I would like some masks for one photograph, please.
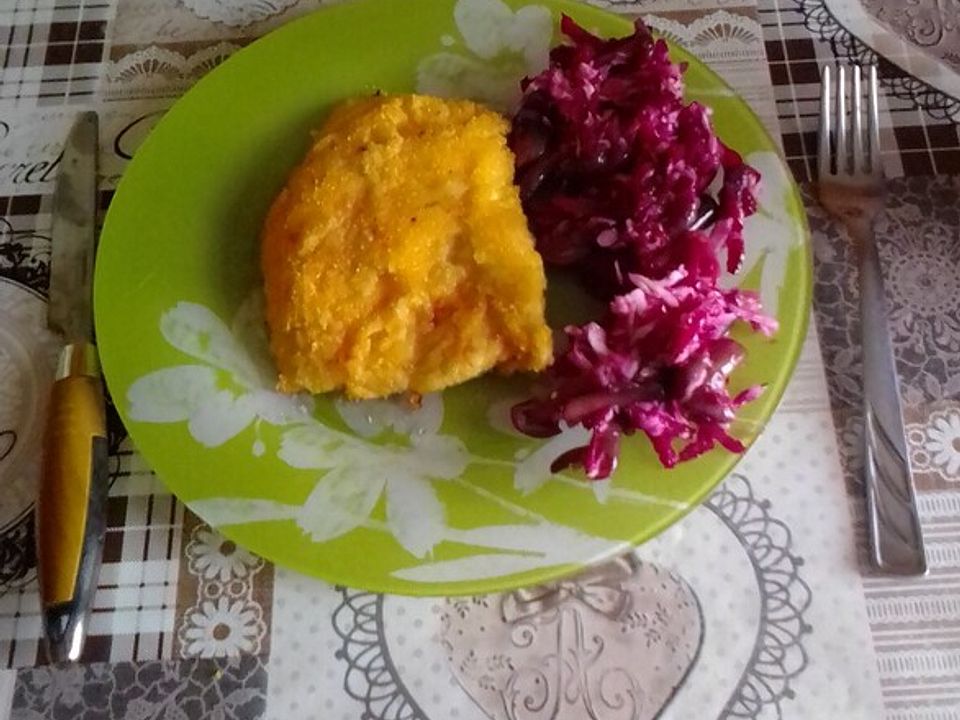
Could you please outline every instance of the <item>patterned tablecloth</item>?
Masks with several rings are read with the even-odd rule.
[[[929,0],[699,0],[614,0],[607,5],[618,12],[638,14],[711,64],[748,100],[782,145],[797,178],[809,179],[815,143],[819,63],[827,60],[880,60],[887,173],[896,178],[879,229],[893,330],[931,572],[917,581],[874,577],[865,563],[858,447],[860,420],[857,286],[847,239],[808,196],[815,255],[815,322],[781,407],[733,475],[691,516],[623,561],[596,569],[564,586],[552,610],[516,596],[422,599],[385,596],[326,585],[274,567],[225,541],[172,498],[135,453],[118,422],[111,423],[112,479],[104,564],[83,664],[59,669],[41,665],[31,511],[38,436],[54,343],[43,329],[50,246],[49,200],[63,138],[76,110],[93,106],[102,113],[102,206],[142,138],[171,102],[205,72],[255,37],[321,4],[316,0],[0,0],[0,660],[0,712],[15,718],[288,719],[649,718],[723,718],[835,718],[960,719],[960,178],[960,141],[954,121],[960,112],[960,46],[954,6]]]

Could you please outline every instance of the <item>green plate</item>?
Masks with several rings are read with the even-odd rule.
[[[104,371],[112,395],[139,451],[180,500],[226,536],[280,565],[352,587],[407,594],[463,594],[493,591],[543,581],[606,558],[655,536],[690,510],[729,472],[739,457],[718,450],[668,472],[660,467],[642,435],[625,442],[618,471],[610,482],[589,484],[572,475],[550,475],[550,460],[585,439],[581,428],[545,441],[518,436],[509,426],[508,407],[527,393],[531,379],[488,376],[431,397],[415,413],[386,401],[344,405],[335,396],[287,397],[272,391],[275,373],[266,354],[258,275],[258,232],[269,203],[309,144],[309,133],[338,100],[378,90],[469,96],[502,108],[514,99],[519,78],[543,66],[562,11],[605,36],[625,35],[632,29],[626,19],[582,5],[552,0],[535,4],[494,0],[362,0],[320,11],[286,26],[242,50],[204,78],[166,114],[135,155],[111,205],[100,242],[95,284],[96,324]],[[687,62],[687,95],[712,107],[719,136],[763,172],[761,211],[749,221],[747,269],[735,282],[758,289],[782,327],[774,340],[747,337],[748,358],[734,378],[736,385],[766,383],[766,394],[743,410],[734,432],[749,442],[761,431],[787,383],[805,333],[810,297],[810,252],[801,202],[772,142],[753,113],[712,71],[676,46],[673,58]],[[582,305],[578,290],[550,279],[550,324],[560,324],[568,308]]]

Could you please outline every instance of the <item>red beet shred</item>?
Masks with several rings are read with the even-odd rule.
[[[513,424],[524,433],[545,438],[577,423],[592,431],[589,444],[568,452],[554,463],[555,472],[572,465],[582,466],[590,479],[607,478],[616,468],[620,436],[643,430],[666,468],[697,456],[719,444],[735,453],[744,446],[727,432],[737,408],[761,393],[757,386],[731,397],[727,381],[745,352],[727,333],[737,319],[768,335],[776,331],[776,322],[763,315],[755,293],[719,288],[721,270],[736,271],[743,260],[743,219],[755,212],[759,174],[715,136],[706,106],[683,103],[682,67],[670,61],[666,44],[654,38],[639,19],[631,36],[610,40],[598,39],[564,15],[560,28],[570,41],[551,50],[549,68],[522,83],[523,99],[513,119],[508,143],[516,156],[516,179],[537,248],[548,266],[565,267],[579,274],[587,288],[610,303],[600,321],[565,328],[569,343],[548,369],[536,396],[512,408]],[[697,223],[710,211],[709,224]]]

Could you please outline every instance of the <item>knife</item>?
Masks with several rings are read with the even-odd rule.
[[[98,118],[95,112],[82,112],[75,121],[64,148],[52,208],[52,251],[47,324],[64,338],[48,408],[36,516],[38,569],[47,652],[52,662],[76,661],[80,656],[86,632],[87,616],[99,573],[105,525],[105,507],[108,485],[105,404],[96,349],[93,343],[92,282],[94,261],[97,182]]]

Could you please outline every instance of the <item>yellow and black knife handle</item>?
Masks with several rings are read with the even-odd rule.
[[[66,346],[61,354],[57,379],[53,386],[48,408],[42,471],[36,512],[39,579],[49,654],[54,662],[78,659],[86,629],[86,617],[96,586],[102,552],[105,527],[105,507],[108,488],[108,454],[103,391],[94,347],[86,342]]]

